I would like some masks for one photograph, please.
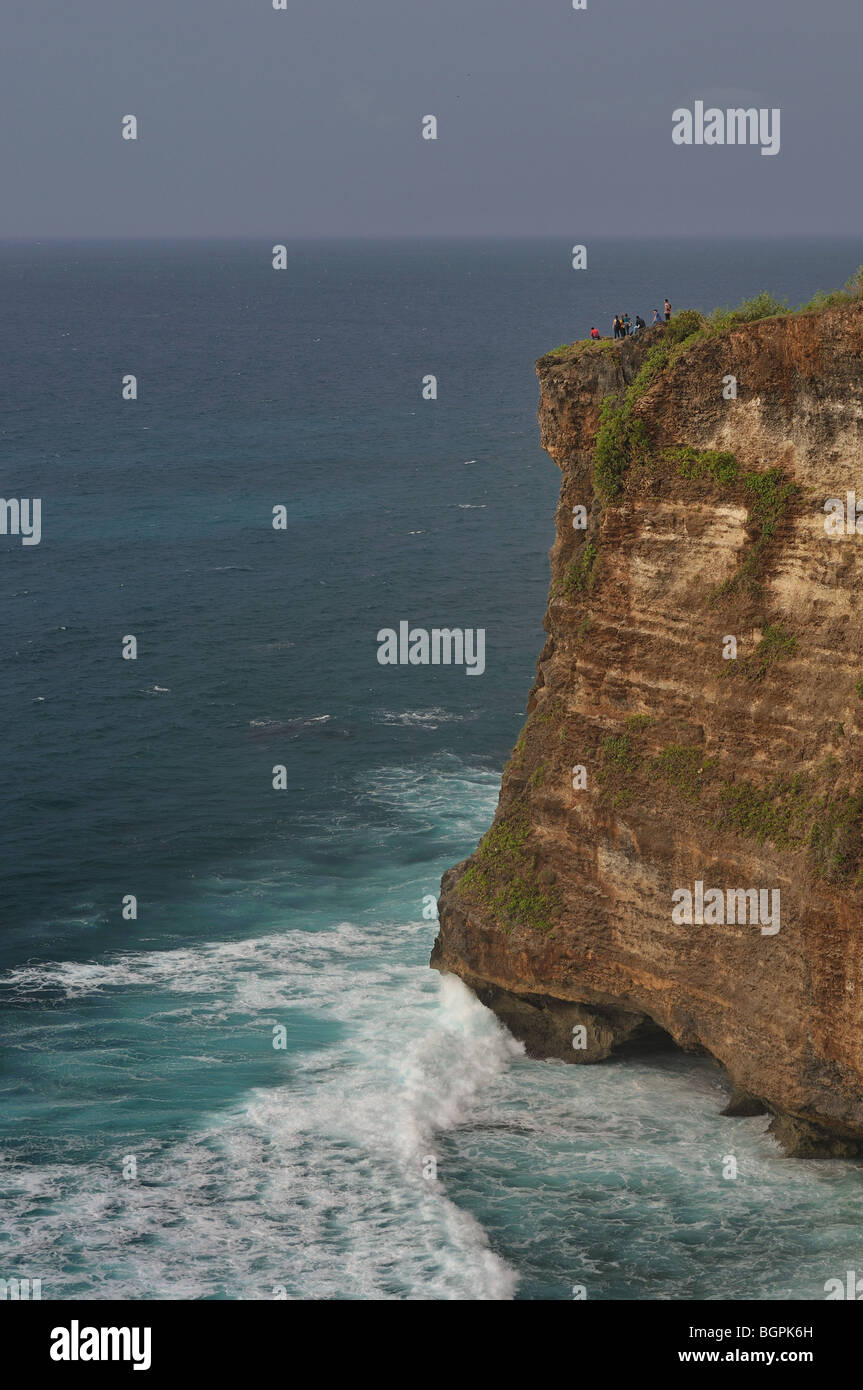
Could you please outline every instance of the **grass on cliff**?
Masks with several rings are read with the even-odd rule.
[[[675,466],[677,474],[688,481],[693,481],[706,479],[721,487],[735,483],[739,477],[739,468],[736,457],[732,452],[710,450],[700,451],[690,446],[682,446],[675,449],[664,450],[663,458]]]
[[[703,482],[723,490],[741,489],[748,505],[747,530],[752,533],[741,564],[732,576],[708,590],[708,599],[713,604],[739,593],[758,597],[770,546],[779,526],[799,496],[799,488],[776,467],[764,471],[750,470],[742,474],[736,457],[731,451],[701,450],[686,446],[663,450],[659,456],[653,455],[643,421],[631,418],[631,410],[636,396],[630,393],[622,406],[609,397],[603,403],[594,454],[594,488],[603,505],[612,503],[623,493],[625,477],[632,466],[652,467],[658,460],[672,467],[678,476],[690,482]],[[594,544],[589,556],[569,565],[563,589],[569,598],[594,588],[596,549]]]
[[[817,291],[811,300],[795,306],[789,306],[786,300],[778,300],[767,291],[763,291],[733,307],[717,307],[707,316],[694,309],[684,309],[673,315],[668,325],[663,325],[665,331],[661,347],[667,350],[669,344],[680,345],[694,341],[698,338],[718,335],[736,327],[772,317],[809,313],[852,303],[863,298],[863,265],[860,265],[842,288],[829,291]],[[606,338],[595,340],[585,338],[570,344],[561,344],[545,355],[557,357],[580,353],[586,350],[613,350],[615,340]]]
[[[793,777],[780,776],[761,788],[748,781],[724,783],[720,790],[720,809],[714,824],[718,830],[731,830],[762,845],[768,843],[778,850],[805,851],[814,875],[831,883],[850,883],[859,888],[863,879],[863,792],[836,788],[832,784],[837,764],[829,759],[813,774],[796,773]]]
[[[595,775],[601,803],[619,812],[637,805],[656,814],[656,788],[660,785],[703,817],[707,828],[754,840],[760,845],[769,844],[778,851],[803,852],[814,876],[829,883],[863,887],[863,791],[835,786],[841,764],[829,756],[813,772],[775,777],[761,787],[748,779],[723,776],[719,758],[707,756],[702,744],[672,743],[651,754],[643,738],[651,724],[649,716],[635,716],[626,721],[626,732],[605,737],[600,747]],[[784,650],[788,637],[784,634],[779,641]]]
[[[843,288],[828,292],[818,291],[811,300],[791,308],[785,300],[779,301],[766,292],[762,292],[733,309],[728,308],[716,309],[710,316],[710,326],[713,332],[722,332],[734,327],[770,317],[815,312],[828,308],[849,304],[863,298],[863,265],[860,265]]]
[[[596,581],[595,564],[598,553],[598,549],[595,543],[591,541],[584,546],[578,559],[573,561],[568,565],[565,575],[563,589],[567,598],[572,599],[578,594],[591,592]]]
[[[648,756],[641,743],[636,741],[651,726],[650,716],[633,716],[627,722],[627,733],[605,737],[601,746],[599,767],[595,775],[601,789],[600,799],[614,809],[624,808],[633,804],[639,792],[646,800],[651,784],[663,783],[688,801],[696,801],[718,765],[716,759],[706,759],[702,746],[673,743],[652,757]]]
[[[745,657],[728,660],[724,665],[722,675],[729,678],[739,672],[748,680],[757,681],[762,679],[775,662],[788,659],[797,648],[797,637],[786,631],[782,623],[767,624],[761,639],[754,652]]]
[[[645,423],[634,415],[635,406],[661,374],[671,368],[684,352],[707,333],[706,320],[696,311],[683,311],[669,326],[663,341],[649,349],[639,370],[621,398],[611,395],[605,397],[600,408],[600,423],[594,446],[594,489],[602,504],[613,503],[623,490],[623,479],[630,467],[649,466],[653,460],[653,451]]]
[[[467,904],[476,906],[498,918],[506,931],[522,926],[537,931],[550,931],[560,910],[559,892],[545,871],[537,871],[535,854],[530,847],[530,824],[526,809],[521,807],[501,817],[484,836],[475,853],[473,862],[458,881],[457,890]]]
[[[603,400],[600,412],[600,425],[596,438],[594,453],[594,488],[602,504],[612,503],[622,491],[624,475],[633,463],[649,461],[650,455],[650,443],[644,421],[632,418],[633,397],[628,393],[622,405],[611,395]]]
[[[766,560],[766,553],[781,521],[800,494],[796,484],[786,479],[779,468],[774,467],[763,472],[753,471],[746,473],[743,482],[749,505],[746,527],[755,530],[755,537],[748,547],[744,559],[733,576],[710,590],[710,599],[714,602],[738,593],[745,593],[756,597],[759,593]]]

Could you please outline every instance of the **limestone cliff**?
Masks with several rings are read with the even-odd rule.
[[[853,1154],[863,1137],[863,628],[855,619],[863,569],[863,534],[826,535],[824,503],[863,485],[863,302],[810,313],[773,317],[717,332],[702,327],[676,343],[673,324],[624,341],[577,345],[539,360],[541,441],[562,472],[546,629],[526,724],[504,773],[496,820],[472,857],[445,875],[432,965],[460,975],[536,1054],[589,1062],[672,1039],[684,1049],[710,1054],[725,1068],[735,1091],[728,1113],[773,1112],[775,1133],[791,1152]],[[782,926],[773,935],[748,919],[719,924],[674,921],[673,893],[711,888],[780,890]]]

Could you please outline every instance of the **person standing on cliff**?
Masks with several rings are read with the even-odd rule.
[[[630,317],[627,312],[623,317],[623,328],[624,336],[628,336],[631,331],[631,322]]]
[[[672,307],[668,298],[666,297],[664,302],[665,320],[666,323],[670,321],[672,314]]]
[[[621,326],[619,316],[615,315],[613,322],[613,335],[615,339],[619,338],[621,335]]]

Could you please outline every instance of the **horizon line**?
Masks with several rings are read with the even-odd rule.
[[[121,233],[106,234],[36,233],[0,235],[0,245],[57,243],[96,244],[125,242],[142,243],[192,242],[201,243],[228,242],[254,242],[270,245],[274,236],[286,244],[298,242],[413,242],[448,241],[521,242],[527,241],[570,242],[575,238],[597,242],[653,245],[687,241],[723,243],[749,241],[771,242],[786,241],[857,241],[860,235],[855,232],[826,232],[738,233],[682,232],[666,235],[626,235],[567,230],[559,232],[507,233],[462,232],[326,233],[303,233],[287,236],[283,233],[243,232],[218,234],[190,232],[141,234]]]

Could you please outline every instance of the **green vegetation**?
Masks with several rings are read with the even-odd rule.
[[[815,815],[808,838],[809,854],[816,872],[830,881],[841,881],[854,876],[856,886],[860,886],[863,870],[860,863],[863,846],[863,793],[844,790],[820,798],[815,805]]]
[[[818,291],[811,300],[796,307],[789,306],[786,300],[777,300],[765,290],[735,307],[717,307],[707,318],[696,309],[684,309],[673,315],[663,334],[663,341],[659,346],[667,352],[669,343],[678,347],[702,337],[713,336],[739,326],[772,317],[814,312],[851,303],[863,298],[863,265],[860,265],[843,288],[827,292]],[[594,344],[589,340],[555,348],[549,355],[561,355]],[[601,348],[614,350],[614,339],[600,339]]]
[[[649,463],[651,459],[650,441],[643,420],[633,418],[633,408],[655,379],[670,363],[670,350],[660,343],[649,350],[636,376],[624,394],[622,402],[609,395],[603,400],[600,412],[600,425],[596,438],[594,453],[594,488],[601,502],[606,504],[614,500],[622,490],[623,478],[629,466]]]
[[[858,698],[863,699],[863,676],[855,683],[854,688],[856,695],[857,693]]]
[[[544,761],[538,764],[531,775],[529,783],[532,788],[538,788],[542,786],[545,779],[546,765]]]
[[[593,588],[595,581],[594,567],[598,552],[597,546],[591,541],[584,546],[579,559],[571,562],[567,568],[564,584],[564,591],[567,597],[571,599],[578,593],[590,592]]]
[[[601,502],[608,505],[621,493],[624,474],[632,464],[650,462],[650,446],[644,422],[631,416],[634,399],[631,386],[621,406],[609,395],[603,401],[600,414],[600,427],[597,433],[594,456],[594,488]]]
[[[659,779],[667,783],[687,799],[694,800],[698,798],[705,780],[709,777],[717,765],[717,759],[705,759],[703,748],[693,745],[670,745],[651,761],[649,773],[652,779]]]
[[[793,483],[785,483],[781,469],[775,467],[765,472],[750,472],[745,476],[744,485],[751,498],[751,516],[762,528],[768,538],[772,536],[789,500],[796,495],[797,489]]]
[[[732,830],[746,838],[754,838],[760,845],[769,842],[778,850],[802,848],[807,842],[810,796],[807,782],[801,773],[791,779],[780,777],[761,789],[746,781],[739,783],[725,782],[720,792],[720,814],[717,821],[717,828]]]
[[[629,716],[626,721],[626,728],[634,732],[641,732],[651,725],[652,721],[651,716],[643,714]]]
[[[640,756],[633,749],[630,737],[625,734],[616,736],[609,736],[605,738],[602,745],[603,763],[608,766],[615,766],[627,772],[632,772],[636,771],[641,762]]]
[[[530,827],[524,808],[517,808],[497,821],[482,839],[474,857],[474,861],[458,882],[458,891],[464,899],[500,917],[506,930],[521,926],[540,931],[549,931],[560,908],[559,892],[537,872],[535,854],[529,849]]]
[[[786,481],[779,467],[762,472],[751,471],[745,475],[744,486],[750,498],[750,510],[746,525],[757,528],[758,534],[748,550],[746,557],[734,575],[711,591],[711,600],[716,601],[734,594],[744,592],[754,596],[760,592],[760,583],[766,551],[780,521],[792,502],[800,494],[796,484]]]
[[[777,777],[762,788],[749,781],[717,780],[719,759],[706,756],[702,745],[671,744],[651,758],[639,751],[628,734],[605,737],[601,746],[601,765],[596,775],[603,801],[615,809],[630,807],[640,797],[643,805],[651,805],[650,785],[660,782],[687,802],[705,801],[711,829],[734,833],[782,851],[806,852],[813,874],[828,881],[863,886],[863,792],[834,787],[841,764],[829,755],[814,773]],[[777,653],[788,654],[791,638],[774,630],[767,644]],[[648,727],[626,721],[633,731]]]
[[[797,312],[812,312],[852,302],[863,297],[863,265],[860,265],[842,289],[829,292],[818,291],[811,301],[800,306]]]
[[[682,446],[676,449],[664,451],[663,457],[666,461],[675,464],[678,475],[688,480],[709,479],[721,486],[726,486],[738,481],[739,469],[735,455],[731,452],[711,450],[700,451],[688,446]]]
[[[642,364],[631,385],[628,389],[628,399],[632,402],[642,397],[652,382],[668,365],[670,354],[669,348],[663,344],[658,344],[649,349]]]
[[[863,873],[860,856],[863,849],[863,792],[831,789],[818,793],[816,775],[798,773],[793,778],[779,777],[761,789],[748,782],[723,784],[720,794],[720,811],[714,826],[721,830],[732,830],[761,844],[769,843],[778,850],[806,850],[814,873],[829,882],[846,882],[852,878],[858,887]],[[826,759],[821,773],[832,778],[835,762]]]
[[[553,721],[563,712],[564,708],[563,702],[559,696],[555,696],[545,702],[542,708],[537,710],[531,717],[531,722],[535,725],[539,726],[547,724]]]
[[[853,302],[863,297],[863,266],[859,266],[842,289],[829,292],[818,291],[813,299],[794,308],[788,306],[786,301],[778,301],[766,291],[742,302],[736,309],[723,308],[714,310],[710,317],[710,327],[713,332],[721,332],[736,326],[775,316],[813,312]]]
[[[798,646],[796,637],[786,632],[780,622],[772,625],[768,624],[752,658],[753,668],[745,672],[750,679],[760,679],[774,661],[788,659]]]
[[[685,309],[672,317],[666,332],[666,339],[674,344],[682,344],[685,340],[702,335],[708,326],[707,320],[699,311],[692,309]]]
[[[754,652],[743,658],[734,659],[726,662],[722,672],[722,676],[734,676],[738,671],[748,680],[761,680],[773,663],[790,657],[797,647],[797,638],[785,631],[781,623],[765,626],[762,637]]]
[[[734,309],[727,307],[715,309],[708,319],[713,332],[722,332],[730,328],[774,316],[790,314],[792,310],[788,307],[786,301],[778,301],[765,291],[743,302]]]
[[[635,715],[626,720],[627,733],[605,737],[601,746],[601,764],[596,776],[602,791],[602,799],[615,808],[630,806],[640,783],[645,794],[650,783],[662,782],[687,800],[696,800],[717,766],[717,759],[705,757],[703,748],[696,745],[671,744],[651,759],[633,743],[633,738],[643,733],[653,723],[649,715]]]
[[[634,780],[642,765],[642,755],[634,748],[628,733],[604,738],[601,748],[601,764],[595,775],[601,790],[601,799],[615,808],[622,808],[630,805],[634,798],[635,790]]]

